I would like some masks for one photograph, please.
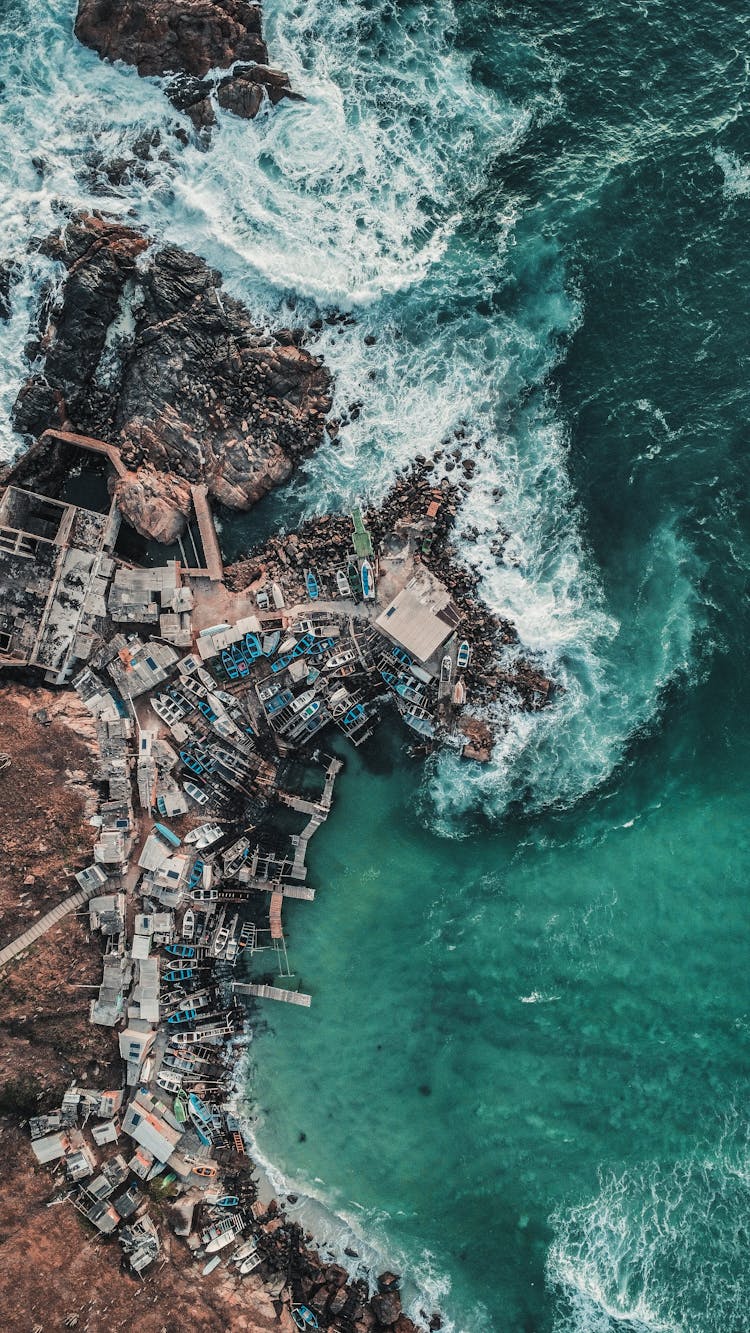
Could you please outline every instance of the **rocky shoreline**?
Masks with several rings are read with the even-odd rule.
[[[301,346],[303,332],[281,329],[273,333],[254,324],[244,306],[221,290],[221,276],[197,257],[172,246],[153,247],[143,233],[95,214],[76,218],[39,245],[42,252],[62,265],[66,274],[60,290],[43,301],[37,332],[27,351],[38,367],[19,393],[14,412],[14,427],[32,440],[50,428],[76,432],[115,445],[125,468],[116,483],[118,504],[124,516],[140,534],[168,544],[184,531],[191,506],[190,483],[204,483],[211,497],[231,508],[249,509],[265,492],[289,478],[297,460],[320,444],[331,401],[331,381],[324,364]]]
[[[213,97],[221,108],[247,120],[256,116],[266,100],[273,106],[284,98],[299,99],[285,73],[268,65],[268,51],[262,36],[261,6],[241,0],[121,0],[113,5],[110,0],[79,0],[74,32],[79,41],[95,50],[102,58],[134,65],[142,77],[159,76],[165,78],[165,92],[177,110],[187,115],[197,130],[206,131],[217,122]]]

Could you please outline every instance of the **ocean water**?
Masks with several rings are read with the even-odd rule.
[[[74,208],[99,206],[205,255],[262,320],[288,322],[346,308],[356,322],[325,327],[315,343],[336,373],[336,411],[360,414],[254,515],[223,524],[230,554],[270,527],[357,497],[378,496],[403,462],[465,433],[479,465],[459,526],[465,556],[481,571],[487,600],[515,620],[523,643],[561,685],[554,706],[538,717],[511,717],[491,765],[471,768],[446,755],[420,768],[394,729],[347,763],[332,816],[311,847],[316,903],[289,906],[289,956],[314,1000],[310,1012],[265,1012],[247,1079],[259,1147],[298,1191],[329,1210],[328,1238],[414,1275],[413,1308],[440,1302],[450,1327],[463,1333],[746,1333],[750,1329],[747,997],[748,521],[750,127],[746,16],[739,5],[645,3],[347,0],[269,0],[264,9],[270,52],[307,98],[246,124],[223,116],[210,148],[181,144],[158,83],[101,62],[72,39],[73,2],[1,0],[0,256],[20,264],[11,322],[0,326],[0,443],[6,457],[19,447],[6,415],[23,375],[28,321],[51,270],[28,246]],[[100,166],[158,127],[164,157],[115,190]]]

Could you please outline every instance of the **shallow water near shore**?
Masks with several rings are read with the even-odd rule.
[[[323,326],[314,343],[337,375],[337,413],[358,405],[348,426],[250,520],[223,517],[223,543],[232,554],[279,522],[383,491],[398,465],[464,432],[478,469],[458,532],[459,547],[483,575],[485,592],[561,686],[554,706],[538,717],[514,717],[490,767],[411,762],[396,731],[384,728],[371,752],[350,755],[330,819],[310,845],[315,902],[288,905],[289,955],[314,1003],[310,1011],[271,1010],[253,1048],[258,1142],[266,1155],[416,1279],[462,1333],[644,1333],[746,1333],[750,1329],[747,932],[748,612],[748,337],[750,149],[746,28],[738,5],[548,3],[543,6],[275,0],[264,5],[269,49],[308,100],[245,124],[224,116],[209,152],[173,140],[174,117],[158,86],[75,45],[71,4],[1,2],[5,86],[0,191],[4,256],[22,266],[10,323],[0,326],[4,408],[22,380],[28,319],[50,267],[26,248],[71,208],[102,206],[206,256],[262,319],[304,323],[337,303],[355,314],[353,326]],[[169,159],[113,190],[96,155],[114,157],[158,127]],[[3,421],[5,453],[18,444]]]

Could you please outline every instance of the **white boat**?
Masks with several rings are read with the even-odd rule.
[[[375,585],[374,574],[372,566],[368,560],[364,560],[361,567],[361,578],[363,595],[366,600],[373,600],[375,596]]]
[[[311,689],[305,691],[292,701],[290,705],[290,711],[294,713],[301,712],[314,698],[315,691]]]
[[[277,610],[284,608],[285,604],[284,594],[279,584],[274,582],[271,589],[274,606]]]
[[[202,1276],[207,1276],[219,1266],[222,1261],[221,1256],[215,1254],[205,1265],[202,1270]]]
[[[215,1225],[218,1234],[213,1235],[205,1246],[205,1254],[214,1254],[226,1247],[242,1229],[243,1221],[240,1215]]]
[[[465,669],[469,662],[471,654],[471,649],[468,641],[465,640],[460,643],[457,655],[457,668],[461,670]]]
[[[238,1271],[240,1276],[246,1276],[257,1268],[261,1261],[261,1255],[254,1253],[243,1260],[240,1265]]]
[[[351,591],[347,577],[344,571],[340,570],[336,570],[336,581],[339,594],[343,597],[349,598],[351,595]]]
[[[441,681],[445,683],[450,681],[452,670],[452,661],[450,655],[445,655],[442,660],[441,667]]]
[[[188,908],[184,916],[182,924],[182,938],[188,942],[192,940],[194,936],[195,924],[195,917],[192,910]]]

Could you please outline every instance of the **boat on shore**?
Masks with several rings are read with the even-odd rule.
[[[182,937],[185,942],[190,943],[193,939],[195,927],[195,917],[192,910],[188,908],[184,915],[182,925]]]
[[[468,665],[471,654],[471,649],[467,640],[463,640],[459,645],[456,662],[458,670],[464,670]]]
[[[452,671],[452,661],[450,655],[445,655],[442,660],[441,667],[441,682],[446,683],[450,682]]]
[[[361,576],[362,590],[365,600],[373,600],[375,596],[375,587],[374,574],[372,566],[368,560],[364,560],[361,567]]]
[[[340,595],[345,598],[348,598],[350,594],[349,582],[347,578],[346,573],[340,569],[336,571],[336,578],[337,588]]]
[[[319,595],[319,587],[317,579],[312,570],[307,570],[305,576],[305,581],[307,593],[311,600],[317,599]]]
[[[292,1317],[297,1328],[304,1330],[309,1329],[319,1329],[319,1324],[316,1315],[306,1305],[299,1305],[292,1308]]]

